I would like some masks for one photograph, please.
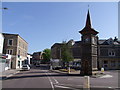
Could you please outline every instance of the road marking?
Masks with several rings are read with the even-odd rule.
[[[54,86],[52,81],[48,75],[46,72],[46,74],[47,76],[51,85],[52,89],[53,90],[54,90]]]
[[[60,83],[53,77],[52,77],[56,84]],[[50,74],[51,76],[51,73],[47,73]]]
[[[109,78],[114,76],[111,75],[105,75],[101,77],[99,78]]]
[[[77,89],[65,86],[55,85],[55,87],[62,88],[68,88],[74,90],[80,90],[78,89]]]
[[[91,84],[91,87],[98,88],[116,88],[118,87],[114,87],[104,86],[92,86]]]
[[[69,88],[71,87],[62,86],[58,85],[54,85],[57,87],[62,88]]]
[[[52,77],[57,84],[60,83],[53,77]]]

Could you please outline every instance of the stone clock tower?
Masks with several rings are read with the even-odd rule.
[[[94,30],[91,26],[91,22],[90,18],[89,9],[87,15],[86,23],[85,27],[80,31],[78,32],[82,34],[81,38],[82,42],[82,48],[81,46],[82,50],[81,65],[81,69],[80,74],[83,75],[92,75],[92,72],[95,70],[97,70],[97,47],[98,37],[96,36],[98,33],[98,32]]]

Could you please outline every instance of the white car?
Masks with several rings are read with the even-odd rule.
[[[30,69],[29,65],[23,65],[22,68],[22,70],[30,70]]]

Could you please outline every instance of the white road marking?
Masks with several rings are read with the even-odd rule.
[[[62,88],[69,88],[71,87],[62,86],[58,85],[54,85],[57,87]]]
[[[99,77],[101,78],[109,78],[114,76],[111,75],[105,75],[103,76]]]
[[[53,90],[54,90],[54,86],[52,81],[48,75],[46,72],[46,74],[47,76],[51,85],[52,89]]]
[[[59,83],[54,77],[53,78],[57,85]]]
[[[52,77],[56,84],[60,83],[53,77]],[[50,74],[51,76],[51,73],[47,73]]]
[[[104,86],[92,86],[91,84],[91,89],[92,87],[95,88],[116,88],[118,87],[114,87]]]
[[[55,85],[55,87],[62,88],[68,88],[74,90],[80,90],[78,89],[77,89],[65,86]]]

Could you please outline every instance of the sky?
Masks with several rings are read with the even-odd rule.
[[[42,51],[47,48],[51,48],[51,46],[55,43],[60,43],[63,41],[67,41],[71,39],[73,39],[76,41],[80,41],[81,39],[81,34],[78,32],[83,29],[85,25],[87,12],[89,7],[92,25],[92,26],[95,30],[99,32],[98,37],[99,35],[99,39],[107,39],[111,37],[114,38],[116,35],[118,38],[118,3],[116,2],[3,2],[1,7],[6,7],[9,9],[7,10],[2,10],[2,32],[7,33],[19,34],[22,37],[28,42],[28,53],[34,53],[32,52]]]

